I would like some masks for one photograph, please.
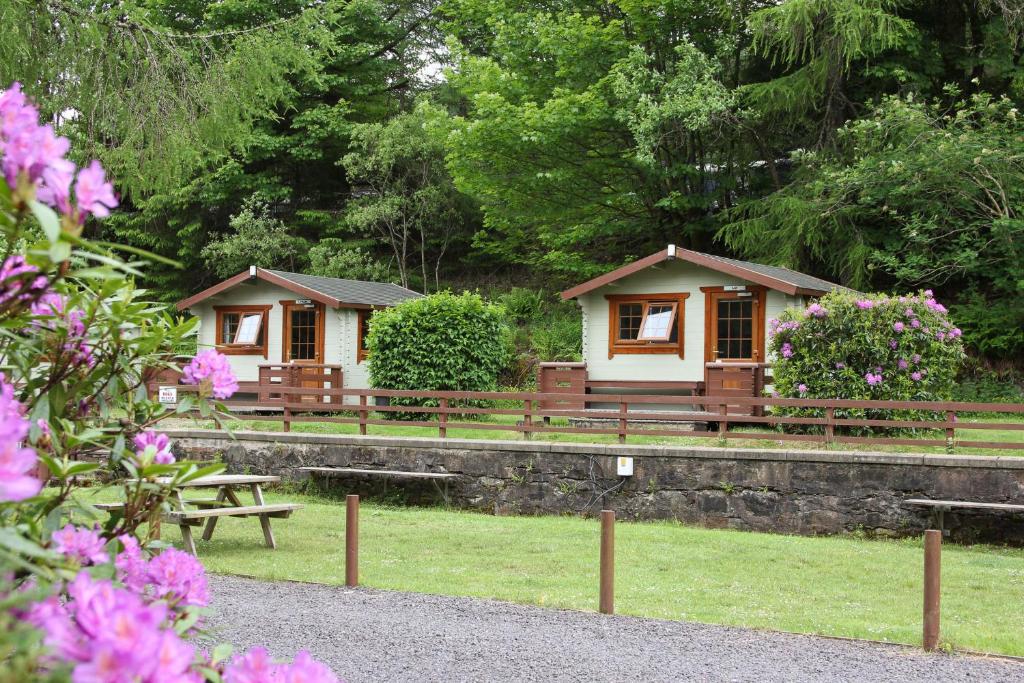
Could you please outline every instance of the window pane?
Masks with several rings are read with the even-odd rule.
[[[741,353],[740,342],[732,339],[729,343],[729,358],[741,358]]]
[[[743,340],[741,343],[741,358],[752,358],[752,344],[751,340]]]
[[[720,338],[728,338],[728,320],[720,318],[718,322],[718,334]]]
[[[234,338],[239,324],[240,314],[236,313],[223,313],[222,318],[221,339],[223,343],[231,343]]]
[[[752,322],[749,318],[742,321],[742,338],[752,338]]]
[[[290,359],[295,360],[315,360],[316,356],[315,340],[316,330],[316,310],[292,310],[291,315]]]
[[[731,319],[730,322],[729,337],[736,338],[740,337],[741,323],[740,319]]]
[[[675,313],[674,306],[667,304],[650,304],[648,307],[648,314],[638,338],[642,340],[664,340],[668,338],[670,334],[670,330],[675,317]]]
[[[250,314],[242,316],[233,339],[233,344],[238,344],[253,345],[257,343],[262,325],[262,313]]]
[[[618,308],[619,316],[618,338],[621,340],[637,340],[639,335],[641,320],[642,322],[643,305],[638,303],[631,303],[627,304],[620,304]]]
[[[718,357],[721,358],[728,358],[728,341],[724,340],[719,340],[717,345]]]

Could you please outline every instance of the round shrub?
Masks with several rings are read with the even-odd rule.
[[[496,391],[498,374],[507,362],[509,334],[502,308],[485,302],[478,294],[441,292],[423,298],[406,301],[393,307],[375,312],[371,318],[368,338],[370,383],[373,388],[429,391]],[[391,399],[391,403],[397,405],[438,405],[436,400]]]
[[[788,398],[943,401],[951,398],[956,375],[965,357],[960,330],[950,321],[946,308],[935,300],[929,289],[914,295],[895,297],[832,292],[804,309],[789,309],[769,324],[769,350],[774,355],[773,380],[775,395]],[[837,417],[876,416],[868,411],[837,411]],[[787,414],[816,414],[822,411],[779,409]]]

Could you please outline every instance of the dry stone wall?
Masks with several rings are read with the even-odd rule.
[[[511,441],[481,441],[329,435],[236,433],[234,438],[207,430],[173,432],[178,456],[196,459],[223,458],[231,472],[278,474],[289,479],[306,478],[296,467],[317,466],[455,473],[461,475],[446,486],[451,505],[502,514],[592,514],[603,508],[615,509],[620,518],[643,520],[670,519],[712,527],[803,534],[865,533],[892,536],[915,535],[929,525],[929,512],[905,505],[908,497],[1024,504],[1024,457],[949,456],[797,450],[694,448]],[[1024,514],[947,512],[945,523],[954,540],[1024,543]],[[437,501],[444,491],[431,482],[348,477],[331,481],[340,491],[400,498],[413,504]],[[634,457],[634,476],[616,476],[616,457]]]

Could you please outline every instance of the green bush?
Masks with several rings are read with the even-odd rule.
[[[790,309],[769,324],[771,335],[769,347],[775,358],[773,370],[775,392],[779,397],[832,398],[863,400],[907,400],[930,401],[950,400],[957,374],[965,358],[960,330],[953,326],[944,307],[935,300],[929,290],[918,294],[898,297],[857,295],[850,293],[831,293],[803,310]],[[895,417],[896,411],[835,411],[838,417]],[[784,414],[816,415],[822,411],[779,409]]]
[[[578,361],[582,359],[582,318],[574,303],[572,309],[568,311],[553,308],[549,316],[544,320],[533,325],[531,337],[531,344],[539,361],[545,362],[554,361]]]
[[[372,314],[368,338],[370,383],[373,388],[430,391],[496,391],[498,375],[507,362],[510,344],[504,313],[501,307],[486,303],[478,294],[442,292],[404,302]],[[392,399],[392,405],[437,406],[437,400]],[[416,413],[401,416],[416,419]]]

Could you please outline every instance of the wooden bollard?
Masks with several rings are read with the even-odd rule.
[[[600,588],[599,611],[605,614],[614,614],[614,531],[615,513],[611,510],[601,510],[600,579]]]
[[[345,563],[346,586],[353,587],[358,586],[358,535],[359,495],[347,495],[346,500],[346,530]]]
[[[926,530],[924,542],[923,637],[923,647],[925,651],[935,651],[938,646],[940,630],[941,544],[942,532],[938,530]]]

